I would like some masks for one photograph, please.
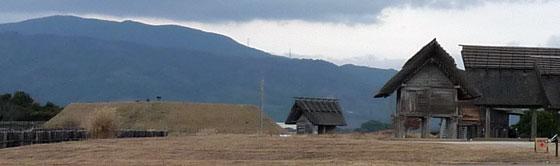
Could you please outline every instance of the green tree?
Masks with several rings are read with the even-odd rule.
[[[7,93],[9,94],[6,94],[0,95],[0,102],[9,102],[10,101],[12,97],[11,94]]]
[[[12,99],[11,97],[11,102],[17,105],[27,107],[27,106],[31,106],[34,102],[30,95],[22,91],[16,91],[13,95]]]
[[[361,127],[356,129],[355,131],[364,132],[373,132],[388,129],[390,128],[390,124],[385,123],[374,120],[370,120],[366,122],[361,124]]]
[[[0,121],[46,121],[53,117],[61,111],[63,108],[51,102],[47,102],[43,107],[40,103],[37,103],[32,99],[30,95],[22,91],[18,91],[13,94],[6,94],[0,95]]]
[[[556,118],[553,112],[545,111],[538,111],[537,114],[537,136],[540,137],[550,137],[557,133],[559,133],[560,129],[557,124],[556,122]],[[520,135],[520,136],[525,137],[530,137],[531,130],[532,112],[527,112],[527,113],[520,116],[520,119],[518,123],[512,126],[513,128],[517,128]]]

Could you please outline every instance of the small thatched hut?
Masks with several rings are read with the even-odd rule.
[[[314,133],[321,134],[334,133],[337,126],[345,126],[346,124],[341,108],[337,99],[323,98],[296,97],[294,104],[286,121],[284,122],[287,124],[297,124],[297,134],[307,134]]]

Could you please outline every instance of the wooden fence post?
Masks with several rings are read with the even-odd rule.
[[[7,147],[8,137],[8,133],[7,131],[3,131],[2,134],[3,134],[2,137],[2,148],[6,148]]]
[[[20,131],[19,136],[20,136],[19,139],[20,144],[18,145],[20,146],[24,145],[25,141],[25,132],[24,131]]]
[[[531,132],[530,130],[531,135],[531,139],[534,140],[535,140],[536,137],[537,139],[537,113],[536,109],[531,109]]]

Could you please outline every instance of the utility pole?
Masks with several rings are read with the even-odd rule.
[[[289,50],[289,58],[293,58],[292,57],[291,47]]]
[[[260,84],[260,88],[259,92],[260,96],[260,115],[259,120],[260,118],[260,123],[259,134],[262,134],[263,126],[263,121],[264,105],[264,79],[265,78],[261,79]]]

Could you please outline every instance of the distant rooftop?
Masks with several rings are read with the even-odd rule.
[[[466,68],[488,68],[511,69],[537,69],[541,74],[560,75],[560,48],[527,47],[497,46],[459,45],[463,47],[462,52],[463,61]]]

